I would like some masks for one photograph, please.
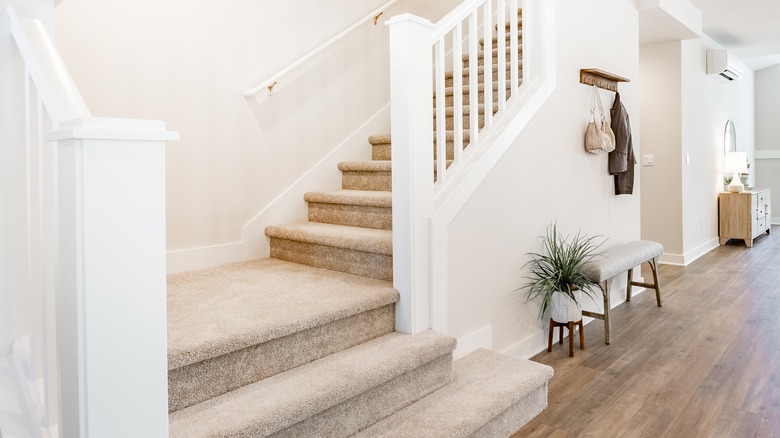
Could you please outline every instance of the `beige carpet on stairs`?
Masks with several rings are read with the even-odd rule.
[[[547,382],[553,374],[549,367],[481,350],[453,362],[454,338],[431,331],[410,335],[394,332],[395,306],[400,296],[392,287],[391,136],[371,136],[372,160],[339,163],[343,189],[308,193],[303,197],[309,206],[308,223],[272,225],[266,229],[273,258],[172,275],[168,279],[170,437],[448,437],[500,438],[509,436],[547,406]],[[471,62],[478,64],[478,115],[464,106],[464,146],[470,141],[469,121],[475,116],[481,128],[485,119],[484,92],[485,52],[474,57],[464,56],[464,68]],[[452,73],[447,74],[446,151],[448,162],[454,154],[453,109]],[[493,37],[492,73],[510,78],[509,66],[496,66],[497,36]],[[469,101],[469,69],[458,69],[466,85],[464,104]],[[497,112],[498,83],[493,83],[493,113]]]

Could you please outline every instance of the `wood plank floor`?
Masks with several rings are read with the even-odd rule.
[[[715,249],[685,268],[661,265],[660,277],[664,307],[658,309],[652,289],[613,309],[612,345],[603,345],[603,322],[595,320],[585,327],[586,350],[579,350],[575,341],[575,358],[568,357],[568,341],[555,345],[551,353],[542,352],[532,360],[552,366],[556,372],[549,385],[549,408],[511,437],[780,437],[780,228],[774,226],[772,234],[757,238],[750,250],[740,240]],[[644,278],[652,278],[648,268],[643,268]]]

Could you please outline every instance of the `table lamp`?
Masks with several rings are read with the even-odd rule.
[[[736,193],[744,191],[744,186],[741,182],[740,173],[744,173],[748,171],[747,166],[747,156],[746,152],[727,152],[725,156],[724,168],[724,172],[733,174],[732,180],[728,186],[728,191]]]

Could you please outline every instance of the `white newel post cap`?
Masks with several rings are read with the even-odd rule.
[[[56,141],[70,139],[153,141],[178,141],[180,137],[178,132],[165,130],[165,123],[161,121],[96,117],[89,117],[60,123],[59,128],[46,134],[45,139],[49,141]]]

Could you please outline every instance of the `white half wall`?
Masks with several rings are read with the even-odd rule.
[[[637,170],[634,195],[615,196],[613,178],[607,171],[607,156],[586,153],[583,145],[584,131],[589,117],[590,87],[579,84],[579,69],[597,68],[630,78],[632,82],[620,84],[621,97],[630,115],[635,152],[640,152],[639,123],[638,13],[635,2],[630,0],[590,0],[574,2],[559,0],[556,5],[557,83],[555,92],[477,190],[448,228],[448,326],[450,335],[468,339],[488,326],[492,326],[492,348],[518,356],[529,357],[545,349],[547,322],[538,319],[539,303],[526,303],[522,293],[515,290],[523,285],[525,253],[540,251],[540,237],[550,223],[557,220],[559,228],[568,234],[578,232],[608,237],[607,247],[640,238],[639,166]],[[602,90],[601,97],[606,108],[611,108],[614,93]],[[614,286],[617,296],[625,285],[618,283]]]

